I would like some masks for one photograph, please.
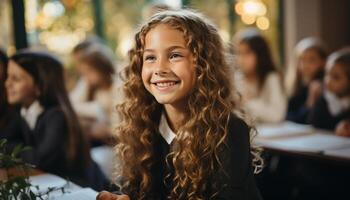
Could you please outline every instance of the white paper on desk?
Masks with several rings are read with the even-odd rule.
[[[284,150],[294,151],[309,152],[323,152],[327,150],[337,149],[350,147],[350,139],[338,136],[333,135],[323,134],[314,133],[314,134],[307,135],[295,137],[277,139],[269,140],[263,140],[262,145],[267,147],[276,148]]]
[[[30,182],[33,186],[31,186],[31,190],[35,193],[43,193],[47,192],[49,188],[59,188],[63,187],[67,184],[67,180],[64,179],[58,176],[51,174],[41,174],[43,175],[30,176],[29,179]],[[34,186],[38,186],[39,187],[39,191],[36,187],[32,187]]]
[[[342,158],[345,158],[350,159],[350,147],[346,148],[331,150],[327,150],[323,153],[326,155]]]
[[[71,193],[66,193],[61,196],[53,198],[52,200],[95,200],[97,196],[98,193],[90,188],[84,188],[75,191]]]
[[[313,128],[309,125],[298,124],[293,122],[286,121],[278,124],[262,124],[258,126],[257,127],[258,134],[257,137],[260,138],[274,138],[288,136],[294,136],[306,134],[309,134],[313,132]]]

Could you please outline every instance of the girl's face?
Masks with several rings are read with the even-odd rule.
[[[188,48],[182,32],[171,27],[171,26],[164,24],[159,24],[148,32],[145,37],[145,43],[143,56],[142,77],[143,83],[145,87],[156,99],[160,104],[173,104],[184,103],[191,92],[195,84],[195,65],[193,55]]]
[[[238,47],[238,65],[242,71],[245,75],[251,75],[256,73],[256,69],[257,61],[256,55],[246,43],[240,43]]]
[[[303,77],[304,81],[308,82],[315,78],[315,77],[319,71],[321,71],[325,63],[325,60],[320,57],[316,50],[310,49],[305,51],[300,55],[298,69],[301,73]]]
[[[10,60],[9,62],[8,69],[8,76],[6,81],[5,84],[7,90],[7,94],[8,102],[11,104],[21,104],[25,106],[28,106],[32,104],[38,96],[39,95],[39,91],[35,84],[33,79],[31,75],[23,69],[16,63],[15,62]]]
[[[342,65],[336,63],[329,67],[328,67],[325,78],[325,85],[327,89],[328,90],[333,93],[339,97],[342,97],[350,95],[350,80],[347,76],[345,70],[344,70]]]
[[[92,86],[97,87],[101,85],[101,83],[105,82],[105,80],[103,80],[101,73],[96,70],[91,66],[88,63],[82,62],[77,66],[79,72],[87,81],[90,86]]]

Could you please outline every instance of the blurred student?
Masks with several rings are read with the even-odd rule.
[[[76,45],[73,49],[72,52],[72,64],[76,67],[78,67],[81,59],[81,55],[87,50],[88,50],[90,46],[94,45],[98,45],[103,43],[102,42],[99,38],[95,37],[90,37]],[[79,70],[79,68],[78,68],[78,72]]]
[[[312,108],[320,94],[322,89],[322,82],[324,75],[324,68],[327,57],[327,53],[322,42],[314,38],[311,37],[302,39],[296,46],[296,51],[298,59],[297,64],[296,78],[294,85],[294,91],[288,102],[288,107],[287,120],[293,121],[299,123],[307,123],[307,117],[311,108]]]
[[[112,54],[109,49],[101,44],[95,43],[93,44],[86,44],[84,48],[79,50],[79,56],[76,63],[76,66],[81,77],[77,84],[70,94],[70,98],[73,104],[74,109],[77,113],[83,125],[84,129],[88,134],[94,145],[106,142],[111,136],[112,129],[110,125],[116,98],[116,87],[114,79],[115,71],[112,56]]]
[[[324,81],[324,90],[322,94],[318,99],[315,104],[310,114],[310,123],[315,127],[334,131],[337,125],[344,120],[350,120],[350,49],[346,48],[332,53],[327,61],[326,69],[326,73]]]
[[[8,137],[6,136],[11,133],[10,132],[10,128],[11,130],[15,125],[13,122],[14,115],[13,110],[14,108],[8,104],[7,99],[5,84],[5,81],[7,77],[7,70],[8,58],[5,52],[1,49],[0,50],[0,138]]]
[[[108,182],[100,170],[90,157],[88,144],[83,134],[77,117],[71,106],[66,89],[65,89],[62,64],[58,60],[47,54],[25,51],[14,54],[9,60],[6,84],[8,103],[19,106],[19,131],[13,134],[18,134],[14,142],[21,143],[32,148],[21,155],[25,161],[36,166],[43,171],[52,173],[71,180],[76,183],[82,186],[88,186],[100,191]]]
[[[244,106],[246,110],[257,122],[268,123],[273,123],[282,121],[285,117],[286,111],[286,98],[283,89],[281,77],[277,70],[273,61],[268,43],[262,35],[254,29],[249,29],[238,34],[239,39],[238,46],[238,64],[243,76],[241,81],[237,85],[242,95]]]
[[[6,126],[8,109],[8,105],[6,97],[5,85],[5,81],[7,76],[7,65],[8,59],[6,54],[1,48],[0,51],[0,131]]]

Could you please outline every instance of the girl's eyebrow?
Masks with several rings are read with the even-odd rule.
[[[187,48],[182,46],[171,46],[169,47],[165,50],[170,51],[176,49],[183,49],[187,50]],[[152,49],[145,49],[144,52],[153,52],[156,50]]]

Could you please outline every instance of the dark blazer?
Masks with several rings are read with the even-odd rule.
[[[252,166],[252,160],[250,150],[250,140],[249,133],[250,129],[244,121],[236,117],[231,117],[229,125],[229,132],[226,143],[227,143],[220,155],[220,160],[224,168],[214,173],[213,177],[208,177],[208,181],[218,183],[219,188],[218,195],[212,199],[219,200],[258,200],[262,199],[260,193],[256,186]],[[174,170],[167,167],[165,159],[169,152],[170,147],[169,146],[160,134],[156,134],[155,141],[155,149],[157,161],[151,171],[153,183],[153,195],[155,195],[148,199],[166,199],[166,196],[170,193],[171,183],[164,184],[164,178],[168,173],[173,174]],[[208,200],[209,196],[210,191],[208,191]]]
[[[309,113],[310,109],[306,106],[306,102],[309,88],[306,86],[301,86],[298,91],[289,99],[288,104],[287,116],[286,119],[290,121],[293,121],[299,123],[303,123],[303,124],[307,122],[307,117]]]
[[[337,124],[341,121],[346,119],[350,119],[350,109],[341,113],[336,116],[332,116],[328,108],[328,103],[325,98],[324,95],[321,95],[314,105],[314,107],[310,113],[309,120],[309,121],[314,127],[324,129],[331,130],[331,131],[335,130]]]
[[[12,134],[6,134],[11,147],[22,142],[26,146],[30,146],[31,150],[22,153],[22,157],[25,162],[35,165],[37,168],[50,173],[56,174],[64,178],[66,178],[82,186],[91,187],[97,190],[102,190],[108,184],[108,180],[104,175],[95,162],[92,161],[86,164],[84,164],[82,157],[84,153],[81,147],[78,144],[76,150],[78,155],[80,155],[73,163],[68,161],[66,157],[67,152],[66,147],[68,139],[68,129],[65,116],[62,110],[56,106],[45,110],[38,118],[34,130],[30,129],[26,121],[18,114],[13,123],[17,125],[11,129]]]
[[[288,102],[288,106],[286,119],[290,121],[295,121],[293,122],[305,124],[308,123],[308,117],[311,109],[307,106],[306,107],[306,102],[308,97],[309,91],[309,85],[305,85],[301,83],[297,88],[294,94],[289,98]],[[324,76],[324,72],[322,71],[321,71],[317,73],[317,74],[313,80],[313,81],[317,81],[322,82]]]

